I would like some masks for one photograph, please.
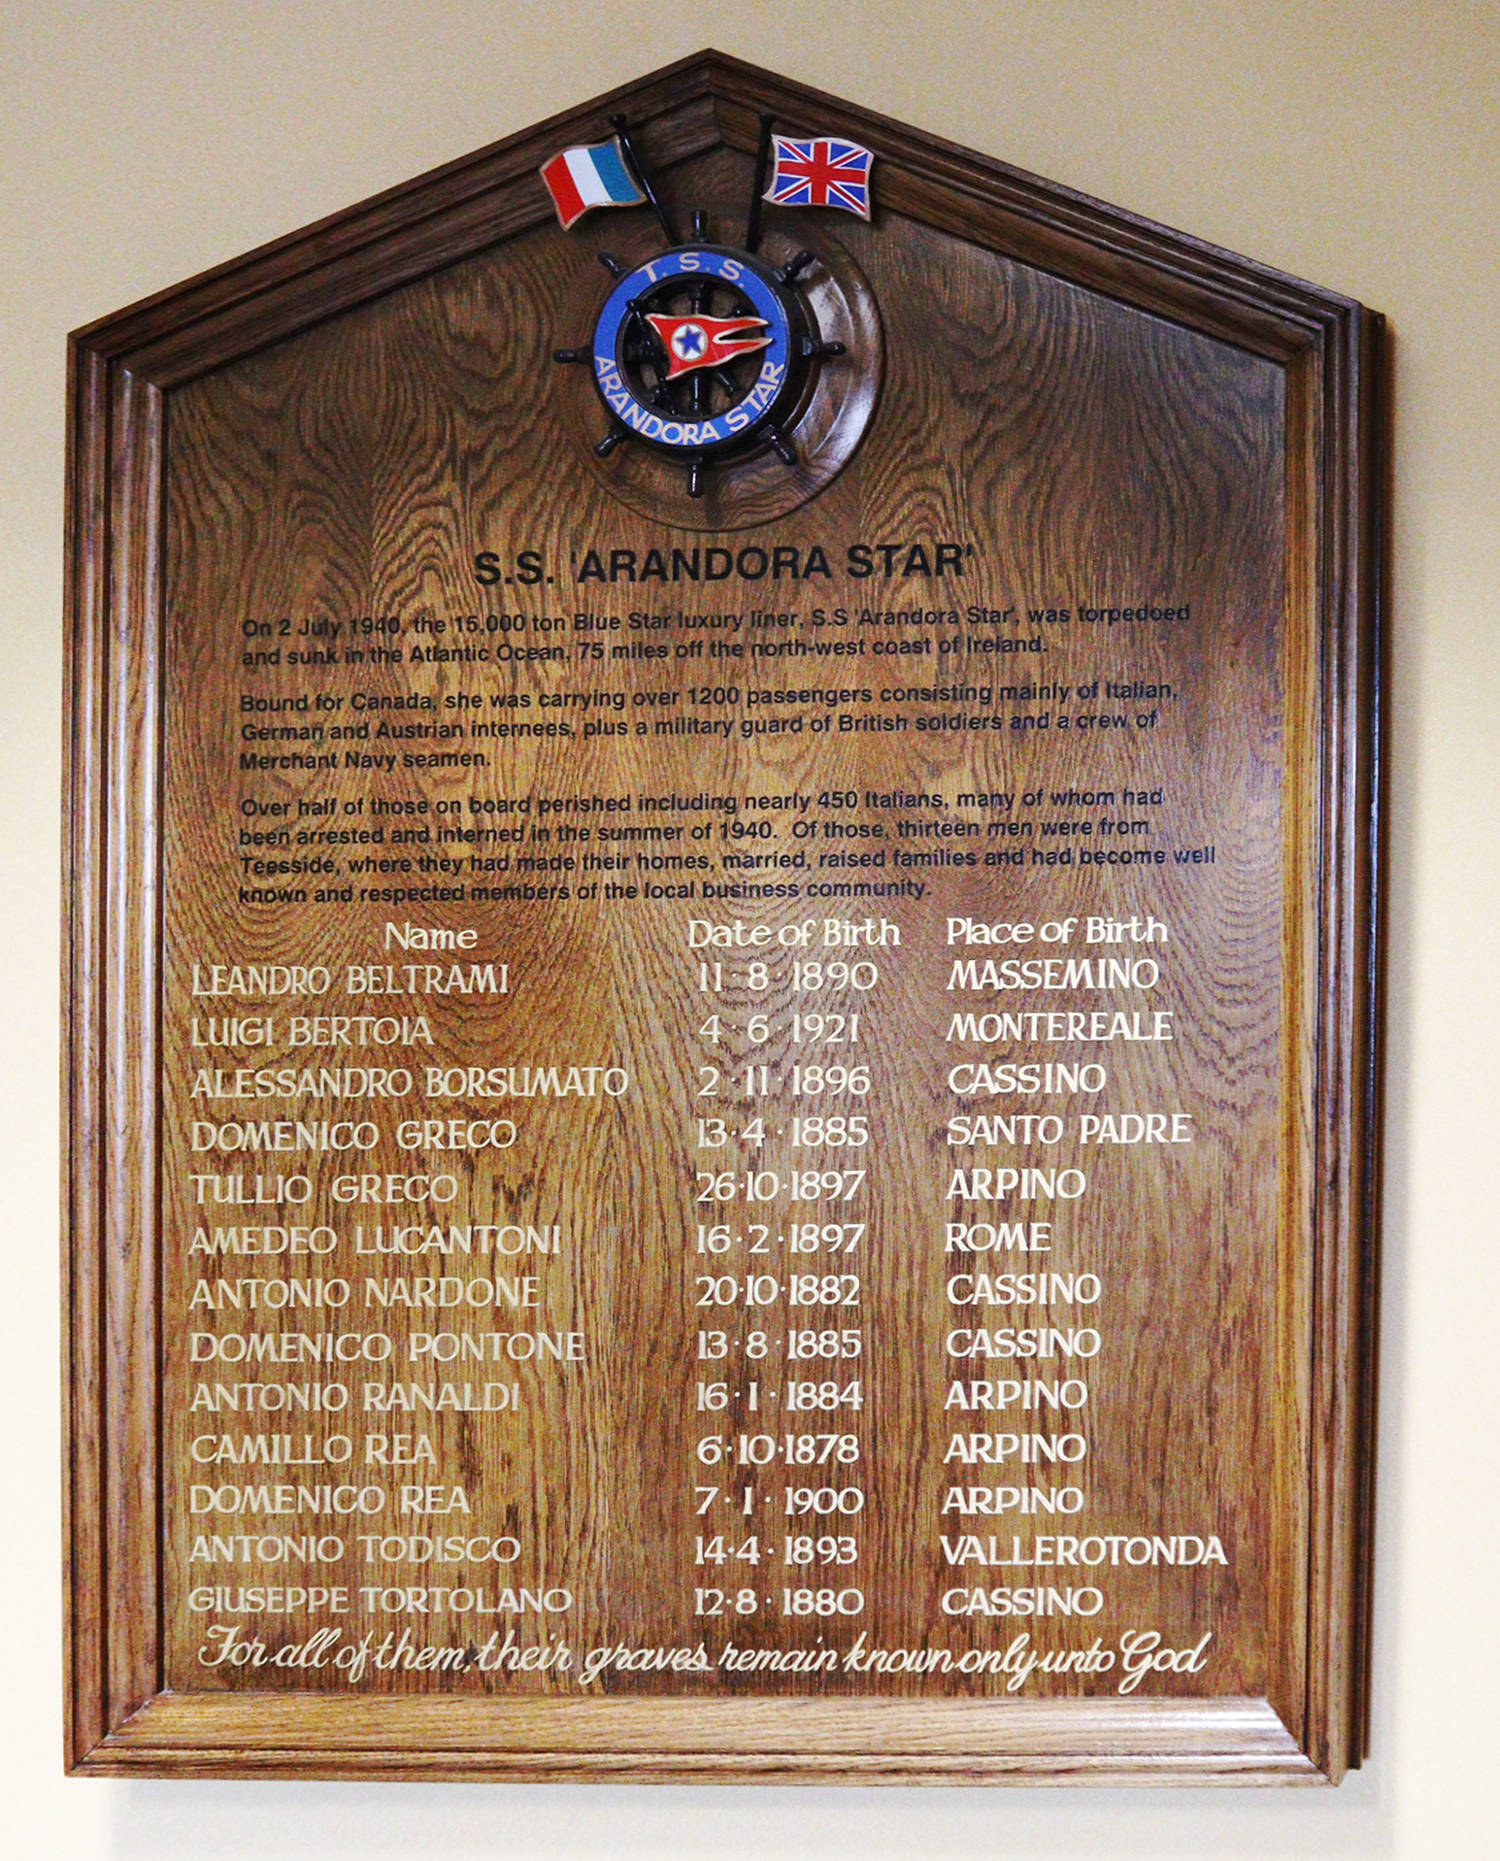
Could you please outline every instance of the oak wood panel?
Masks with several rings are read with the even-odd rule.
[[[475,439],[458,441],[457,456],[468,461],[459,487],[443,483],[448,432],[438,410],[463,407],[466,386],[483,374],[468,352],[463,374],[425,385],[422,369],[432,370],[433,328],[457,329],[472,347],[485,323],[504,332],[506,354],[519,385],[545,364],[547,312],[559,294],[543,271],[539,271],[529,307],[516,295],[515,282],[526,275],[524,261],[515,253],[505,275],[506,297],[460,314],[392,301],[362,319],[371,354],[362,362],[360,333],[345,326],[266,360],[265,365],[184,393],[176,422],[174,447],[188,461],[197,455],[193,425],[209,405],[224,405],[216,436],[201,443],[208,463],[201,491],[187,465],[172,494],[184,559],[206,559],[211,580],[200,586],[184,568],[182,588],[168,593],[175,633],[184,656],[185,699],[170,731],[189,758],[198,714],[223,742],[235,717],[232,705],[214,694],[234,681],[222,664],[226,638],[233,642],[232,616],[335,604],[376,612],[401,603],[394,591],[415,587],[463,552],[460,536],[443,537],[444,549],[430,547],[422,520],[428,510],[441,522],[467,507],[506,512],[512,495],[506,488],[541,481],[550,461],[557,500],[548,509],[533,498],[525,516],[546,533],[579,510],[581,486],[558,476],[559,443],[542,419],[528,430],[502,413],[499,424],[537,449],[530,457],[490,438],[491,460],[476,464],[483,447],[477,408]],[[1013,417],[1021,429],[1007,440],[1021,460],[1046,457],[1032,494],[1013,484],[992,508],[969,509],[969,500],[985,493],[985,476],[975,468],[944,474],[944,458],[967,451],[946,408],[956,402],[979,406],[971,381],[951,378],[952,357],[967,355],[958,325],[900,281],[924,277],[937,267],[892,226],[864,256],[885,278],[884,296],[893,303],[913,302],[907,326],[892,315],[894,354],[919,361],[894,365],[883,425],[849,490],[821,503],[791,533],[827,534],[831,502],[862,496],[862,534],[972,534],[1006,538],[1016,561],[987,569],[1006,578],[985,596],[1000,601],[999,586],[1044,584],[1049,573],[1063,582],[1059,595],[1076,603],[1095,575],[1105,585],[1174,586],[1190,563],[1217,600],[1232,609],[1253,602],[1254,575],[1274,574],[1279,554],[1275,522],[1254,506],[1238,509],[1231,479],[1218,484],[1203,462],[1169,456],[1152,472],[1140,443],[1111,431],[1112,409],[1128,408],[1129,431],[1155,435],[1165,429],[1167,408],[1152,409],[1147,399],[1155,370],[1164,364],[1174,392],[1202,408],[1214,407],[1215,367],[1203,365],[1189,385],[1182,384],[1184,339],[1157,326],[1143,346],[1127,338],[1121,314],[1070,303],[1064,315],[1046,301],[1056,289],[1039,284],[1037,305],[988,303],[983,280],[993,262],[973,256],[966,272],[960,257],[947,256],[945,286],[969,314],[969,338],[982,344],[968,368],[976,377],[995,368],[987,332],[1003,328],[1013,349],[1009,375],[1001,375],[996,398],[1008,405],[1017,386],[1045,375],[1053,395],[1033,413]],[[227,766],[207,758],[180,763],[183,812],[169,804],[167,844],[180,852],[185,915],[169,929],[168,945],[182,951],[207,948],[205,930],[192,917],[222,913],[226,877],[204,887],[224,825],[221,797],[226,788]],[[1234,1232],[1255,1232],[1253,1184],[1271,1182],[1270,1155],[1251,1150],[1242,1139],[1251,1104],[1225,1097],[1231,1124],[1240,1128],[1243,1193],[1230,1176],[1217,1178],[1217,1200],[1206,1203],[1196,1220],[1212,1221],[1215,1206],[1237,1209]],[[1275,1009],[1262,980],[1263,960],[1255,961],[1249,980],[1253,1006],[1247,1021],[1213,1038],[1204,1071],[1222,1093],[1228,1093],[1236,1068],[1256,1052],[1256,1022]],[[1228,727],[1215,713],[1233,717],[1243,706],[1238,694],[1217,699],[1205,688],[1192,701],[1195,734],[1206,747],[1205,790],[1233,791]],[[1203,985],[1192,994],[1193,962],[1183,961],[1187,1026],[1182,1051],[1221,1026],[1235,986],[1206,951],[1196,961]],[[304,922],[283,912],[253,912],[238,933],[235,946],[254,959],[289,961],[306,954]],[[562,994],[558,974],[584,980],[588,969],[556,948],[531,1036],[590,1022],[588,999]],[[681,923],[670,917],[657,933],[656,946],[625,956],[618,945],[629,928],[610,927],[618,980],[670,973]],[[883,746],[848,766],[842,780],[931,786],[934,770],[915,767],[904,749],[896,760]],[[1115,759],[1081,747],[1075,754],[1051,753],[1042,766],[1046,782],[1104,782]],[[882,1125],[882,1141],[897,1145],[896,1179],[942,1184],[943,1146],[900,1160],[905,1132]],[[941,1467],[941,1443],[924,1439],[919,1407],[913,1415],[896,1408],[885,1423],[895,1441],[925,1447],[916,1457],[930,1472]],[[257,432],[277,471],[269,484],[236,486],[231,467],[245,468],[242,435]],[[944,996],[928,989],[927,1013],[901,1026],[893,1047],[917,1046],[943,1024]],[[896,1200],[881,1225],[907,1224],[920,1233],[937,1231],[943,1209],[928,1195],[920,1213]],[[1166,1448],[1135,1439],[1101,1455],[1108,1465],[1147,1467],[1161,1463]],[[316,580],[331,568],[365,562],[368,535],[377,538],[372,582],[332,587]],[[1040,915],[1099,901],[1092,882],[1077,898],[1044,883],[1028,906]],[[942,746],[956,785],[995,786],[1010,778],[991,769],[969,778],[967,745]],[[226,502],[251,512],[241,556],[227,557],[220,538]],[[883,1545],[877,1525],[871,1562],[893,1573],[908,1571],[918,1547],[910,1542]],[[1127,1178],[1116,1191],[1121,1226],[1139,1227],[1151,1221],[1153,1201],[1135,1207],[1136,1185]],[[167,1073],[169,1102],[185,1107],[189,1104],[186,1069],[203,1058],[185,1051]],[[575,750],[568,785],[607,789],[620,775],[596,758],[597,778],[578,766]],[[1159,1364],[1144,1332],[1145,1360],[1126,1381],[1137,1390],[1131,1424],[1139,1427],[1143,1382]],[[344,960],[356,914],[340,913],[331,948],[317,931],[321,953]],[[1191,1334],[1191,1314],[1203,1290],[1188,1286],[1188,1309],[1171,1311],[1162,1328],[1180,1338]],[[802,787],[832,780],[839,772],[831,750],[800,772]],[[1221,552],[1238,564],[1245,594],[1229,595],[1228,567],[1212,559],[1219,532],[1233,543]],[[271,397],[254,392],[256,374],[273,374],[291,397],[283,410]],[[636,786],[662,778],[662,747],[652,742],[649,763],[636,768]],[[641,1286],[641,1317],[649,1326],[668,1289]],[[463,1033],[479,1049],[485,1041],[486,1019],[469,1008]],[[930,977],[942,980],[944,958],[928,939],[919,944]],[[1235,432],[1228,405],[1204,416],[1204,430]],[[1163,1491],[1203,1489],[1202,1472],[1195,1479],[1158,1475]],[[653,1077],[647,1103],[674,1097],[669,1071]],[[886,1622],[877,1614],[875,1633],[891,1639],[901,1611],[894,1596]],[[982,888],[957,902],[978,912],[997,907]],[[684,1020],[670,1046],[679,1054],[691,1051],[691,1023]],[[434,287],[456,302],[466,281],[453,275]],[[932,457],[912,456],[911,434],[931,435]],[[909,1521],[913,1513],[894,1493],[885,1508],[893,1519]],[[674,1148],[665,1133],[647,1152],[659,1155],[663,1172]],[[1134,756],[1119,765],[1129,779],[1152,783],[1160,770],[1137,776]],[[649,1220],[666,1237],[674,1225],[669,1205]],[[1217,648],[1226,667],[1236,662],[1231,637],[1220,634]],[[1179,1432],[1168,1393],[1160,1425],[1168,1435]],[[412,452],[411,434],[427,436],[432,456],[422,460]],[[586,1130],[558,1147],[588,1155]],[[1059,466],[1059,440],[1038,434],[1067,433],[1069,466]],[[1182,484],[1194,514],[1181,511],[1168,488]],[[1119,537],[1131,539],[1118,567],[1106,565]],[[181,1305],[186,1289],[168,1278],[167,1305]],[[936,319],[944,340],[923,346],[922,333]],[[300,567],[314,579],[285,587],[284,576]],[[1156,1276],[1136,1259],[1135,1278],[1147,1288]],[[215,641],[221,664],[198,648],[200,636]],[[994,444],[981,423],[973,441],[984,451]],[[1189,663],[1187,686],[1204,685],[1204,674]],[[640,1184],[631,1201],[650,1204],[650,1184]],[[1127,1254],[1116,1261],[1111,1281],[1125,1279]],[[1247,431],[1264,429],[1264,412],[1247,417]],[[1240,826],[1240,858],[1248,854],[1252,836]],[[186,1016],[169,975],[167,1000]],[[877,1360],[869,1371],[877,1399],[882,1368]],[[1122,447],[1128,448],[1134,478],[1121,472]],[[279,682],[289,697],[303,681],[289,676]],[[941,1085],[930,1114],[941,1129]],[[190,543],[207,522],[212,543]],[[734,788],[744,780],[742,772],[727,783],[714,777],[713,786]],[[1260,538],[1260,570],[1246,538]],[[1252,1349],[1259,1348],[1260,1326],[1247,1327]],[[450,607],[461,601],[460,588],[444,589]],[[1134,654],[1134,670],[1150,672],[1149,660]],[[1034,890],[1029,876],[1016,881],[1017,893]],[[1262,698],[1251,707],[1254,716],[1273,708]],[[387,537],[397,546],[392,560],[378,539]],[[355,784],[346,778],[336,791],[348,798]],[[1267,656],[1269,638],[1246,650]],[[385,458],[400,455],[399,481]],[[516,770],[501,776],[507,791],[515,785]],[[260,510],[284,527],[267,530]],[[1231,1440],[1243,1434],[1243,1422],[1229,1425]],[[935,1510],[936,1492],[928,1490],[925,1511]],[[615,519],[610,536],[630,536]],[[642,530],[637,545],[644,549],[653,533]],[[1055,331],[1071,332],[1059,351]],[[782,759],[774,772],[785,780],[788,766]],[[261,583],[267,570],[278,580],[268,588]],[[1168,659],[1183,679],[1181,656]],[[397,383],[394,399],[378,384]],[[180,1412],[180,1399],[172,1398],[168,1412]],[[399,482],[399,499],[393,506],[390,491]],[[1255,1656],[1246,1679],[1259,1675]],[[532,366],[516,366],[529,350]],[[550,913],[547,936],[558,935]],[[1216,1327],[1234,1336],[1233,1322]],[[1040,343],[1052,349],[1043,364]],[[261,926],[275,941],[260,941]],[[1151,339],[1164,354],[1152,357]],[[1261,1554],[1246,1547],[1247,1562]],[[1239,1633],[1247,1628],[1242,1604]],[[521,1012],[510,1006],[508,1024]],[[1186,1095],[1199,1104],[1202,1090]]]
[[[509,1702],[481,1707],[425,1701],[340,1701],[313,1709],[305,1698],[236,1699],[231,1695],[193,1705],[166,1694],[109,1740],[109,1774],[139,1775],[169,1752],[187,1775],[223,1775],[228,1765],[249,1775],[404,1777],[428,1772],[516,1780],[920,1783],[1273,1784],[1316,1785],[1324,1781],[1262,1701],[1226,1699],[1198,1702],[1016,1701],[1000,1707],[812,1701],[704,1703],[694,1713],[688,1736],[673,1706],[646,1700],[572,1703],[561,1711]],[[228,1750],[199,1743],[208,1721],[216,1721]]]
[[[1231,1626],[1239,1688],[1266,1692],[1328,1775],[1359,1753],[1370,1267],[1350,1237],[1370,1230],[1369,1135],[1352,1162],[1346,1144],[1303,1174],[1300,1155],[1339,1130],[1373,1131],[1373,760],[1356,747],[1376,671],[1367,623],[1375,589],[1357,573],[1370,556],[1373,357],[1351,382],[1336,367],[1331,391],[1292,391],[1314,374],[1295,366],[1281,407],[1283,361],[1296,345],[1344,363],[1350,336],[1374,327],[1340,300],[1313,293],[857,114],[818,118],[866,139],[928,179],[893,175],[889,200],[952,225],[933,176],[1002,210],[1025,194],[1024,237],[965,206],[964,230],[1004,256],[948,241],[895,214],[850,241],[886,312],[892,362],[875,433],[854,471],[776,533],[804,547],[823,536],[909,533],[982,535],[995,588],[1044,584],[1071,602],[1147,562],[1179,581],[1198,575],[1226,615],[1213,655],[1141,654],[1130,675],[1175,673],[1193,698],[1178,746],[1136,757],[1107,753],[1049,763],[931,739],[899,753],[861,738],[819,757],[795,744],[725,749],[723,781],[773,789],[808,780],[989,785],[1125,773],[1168,789],[1186,765],[1199,770],[1181,827],[1222,837],[1232,820],[1257,819],[1217,878],[1215,914],[1173,970],[1184,998],[1191,1103],[1221,1149],[1242,1153],[1217,1185],[1171,1168],[1150,1183],[1111,1181],[1111,1229],[1096,1243],[1107,1284],[1120,1281],[1163,1207],[1181,1211],[1199,1265],[1165,1295],[1172,1332],[1190,1359],[1217,1374],[1205,1387],[1228,1405],[1183,1458],[1160,1358],[1146,1348],[1136,1361],[1130,1415],[1102,1419],[1101,1491],[1113,1517],[1135,1518],[1161,1486],[1207,1491],[1228,1442],[1249,1504],[1228,1500],[1222,1526],[1235,1547],[1220,1609]],[[167,953],[217,936],[227,822],[218,817],[229,714],[203,698],[224,685],[210,641],[235,612],[297,610],[315,602],[371,612],[428,600],[459,605],[468,595],[452,578],[478,538],[491,547],[515,529],[522,498],[552,561],[572,533],[630,540],[634,520],[622,517],[570,453],[550,404],[527,409],[520,385],[546,373],[547,312],[580,283],[587,254],[541,229],[395,293],[391,286],[536,214],[517,206],[498,220],[476,195],[503,178],[443,170],[450,179],[422,200],[343,217],[299,248],[296,241],[112,323],[97,348],[136,360],[160,380],[285,333],[316,302],[322,314],[345,308],[380,279],[380,300],[361,310],[172,396],[173,479],[165,498],[178,569],[167,611],[174,683],[167,697]],[[139,933],[117,943],[114,1005],[79,1017],[82,1069],[74,1080],[82,1112],[95,1092],[88,1032],[104,1020],[124,1032],[119,1081],[109,1088],[123,1142],[150,1116],[131,1099],[154,1069],[153,853],[133,850],[131,834],[151,833],[158,668],[139,648],[154,637],[153,452],[124,449],[115,461],[115,668],[131,684],[110,687],[85,631],[75,663],[92,668],[114,703],[119,746],[112,844],[126,849],[118,896],[98,914]],[[655,1403],[656,1440],[670,1442],[688,1366],[642,1374],[627,1350],[603,1365],[587,1393],[539,1392],[531,1533],[543,1547],[558,1542],[570,1490],[598,1494],[596,1514],[571,1523],[576,1550],[605,1586],[585,1606],[602,1630],[621,1581],[635,1597],[674,1590],[691,1576],[665,1547],[682,1529],[656,1476],[597,1449]],[[560,925],[519,909],[508,914],[516,968],[542,997],[537,1031],[584,1015],[651,1079],[659,1103],[659,1150],[687,1110],[667,1071],[690,1028],[641,1024],[636,979],[682,962],[672,913],[638,908],[619,926],[603,1002],[586,1002],[599,982],[582,912]],[[590,1202],[563,1182],[565,1168],[505,1189],[505,1206],[562,1207],[620,1259],[622,1233],[670,1237],[683,1227],[649,1144],[620,1121],[561,1123],[557,1151],[600,1189]],[[140,1509],[157,1503],[150,1452],[122,1455],[131,1482],[118,1486],[124,1562],[132,1595],[165,1596],[178,1650],[164,1671],[138,1612],[117,1643],[113,1672],[130,1677],[101,1716],[80,1705],[90,1769],[140,1762],[96,1734],[177,1676],[189,1637],[171,1601],[184,1581],[170,1524],[165,1590],[159,1590]],[[873,1464],[891,1508],[877,1523],[871,1564],[889,1571],[922,1568],[938,1486],[932,1389],[874,1361],[869,1384],[895,1428]],[[106,1370],[82,1325],[73,1388],[127,1390],[154,1376],[154,1314],[141,1310],[154,1236],[137,1178],[120,1162],[114,1214],[96,1219],[121,1236],[144,1230],[141,1255],[103,1293],[117,1345]],[[699,88],[675,143],[661,122],[649,132],[678,158],[670,188],[682,199],[743,197],[744,157],[702,149],[702,90],[718,87],[730,148],[744,139],[736,73],[723,60],[667,75],[680,90]],[[706,779],[701,751],[658,744],[577,762],[531,744],[512,752],[506,777],[550,793],[552,785],[603,781],[689,787]],[[945,1155],[922,1117],[897,1119],[885,1134],[903,1190],[870,1210],[879,1230],[934,1230],[942,1207],[909,1185],[931,1182]],[[944,1008],[930,936],[891,990],[899,1021],[874,1050],[890,1076]],[[911,1324],[929,1351],[939,1308],[925,1277],[888,1242],[870,1265],[875,1307]],[[581,1323],[630,1327],[612,1271],[579,1257],[563,1304]],[[168,961],[167,1147],[181,1167],[182,1008]],[[445,1451],[480,1478],[485,1464],[515,1467],[504,1431],[462,1423]],[[237,947],[271,960],[295,956],[271,913],[241,910]],[[1116,892],[1017,878],[1004,908],[1067,909],[1070,899]],[[318,946],[351,961],[362,949],[353,915],[324,918]],[[109,559],[101,526],[84,522],[77,611],[89,613],[88,566]],[[1250,354],[1112,304],[1099,291],[1235,338]],[[649,1257],[640,1283],[656,1311],[673,1309],[673,1270]],[[1224,1774],[1222,1758],[1175,1746],[1181,1775]],[[487,1020],[435,1016],[443,1040],[486,1037]],[[649,1774],[696,1774],[690,1751],[664,1747]],[[949,406],[993,400],[967,445]],[[1119,1074],[1142,1092],[1174,1083],[1144,1061]],[[1275,1428],[1248,1399],[1276,1366]],[[1130,1764],[1094,1754],[1069,1775],[1117,1776]],[[883,1631],[908,1607],[899,1587],[875,1599]],[[109,1453],[84,1440],[78,1454],[84,1489]],[[1250,1235],[1266,1267],[1224,1274]],[[639,1570],[615,1569],[621,1530],[645,1557]],[[148,1401],[131,1420],[130,1439],[150,1444],[155,1428]],[[993,1763],[1050,1774],[1037,1747]],[[1345,900],[1341,943],[1328,944],[1327,898]],[[87,511],[88,420],[72,496]],[[167,1402],[169,1468],[183,1433],[174,1395]],[[152,402],[122,378],[116,402],[126,413]],[[498,446],[495,394],[519,396]],[[985,889],[957,886],[963,909],[990,912]],[[474,1753],[447,1764],[447,1774],[492,1774]],[[1061,459],[1068,498],[1030,457]],[[775,1741],[743,1694],[747,1737]],[[1256,952],[1280,951],[1286,1000]],[[771,88],[788,107],[823,106],[795,87]],[[353,1702],[304,1703],[303,1726]],[[933,1760],[930,1774],[986,1769],[965,1759]],[[428,1741],[430,1714],[390,1736]],[[463,686],[446,668],[428,681],[438,696]],[[1264,1747],[1242,1761],[1293,1774]],[[84,840],[84,870],[98,870],[100,834]],[[182,1293],[169,1257],[162,1309]],[[1289,507],[1283,547],[1277,510],[1283,474]],[[160,1724],[164,1696],[129,1723]],[[1170,1583],[1159,1582],[1152,1606],[1171,1615]],[[1214,794],[1238,797],[1227,818],[1208,805]],[[458,793],[450,779],[429,777],[428,793]],[[1276,1290],[1258,1303],[1247,1282],[1262,1278]],[[1298,1681],[1304,1630],[1310,1628],[1305,1688]],[[779,1775],[776,1761],[744,1761],[758,1775]],[[1170,873],[1163,894],[1193,909]],[[1324,1485],[1303,1483],[1299,1468],[1324,1469]],[[1304,783],[1313,743],[1325,761]],[[162,1494],[171,1515],[177,1487],[169,1474]],[[1072,526],[1070,548],[1058,549],[1057,525]]]

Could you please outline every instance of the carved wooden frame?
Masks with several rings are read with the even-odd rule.
[[[71,339],[68,484],[65,1145],[67,1528],[67,1765],[90,1775],[772,1782],[1336,1782],[1365,1752],[1369,1650],[1379,1116],[1380,597],[1383,479],[1380,319],[1356,304],[711,51],[695,56],[92,325]],[[761,108],[859,138],[880,157],[884,201],[901,212],[1267,358],[1285,370],[1288,610],[1302,621],[1301,736],[1319,752],[1287,770],[1288,995],[1285,1232],[1311,1251],[1286,1325],[1289,1383],[1306,1391],[1286,1430],[1281,1554],[1283,1652],[1271,1699],[948,1702],[388,1699],[166,1692],[159,1665],[157,1191],[162,474],[165,403],[174,386],[536,224],[547,212],[534,173],[545,153],[594,132],[606,107],[628,107],[650,160],[663,167],[721,145],[752,151]]]

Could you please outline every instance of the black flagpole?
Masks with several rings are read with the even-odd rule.
[[[674,228],[634,147],[624,114],[614,114],[609,117],[610,126],[616,133],[638,184],[656,216],[669,247],[675,247],[680,243]]]
[[[744,249],[753,254],[758,250],[761,236],[762,207],[771,147],[772,129],[775,119],[771,113],[763,113],[760,118],[760,131]]]

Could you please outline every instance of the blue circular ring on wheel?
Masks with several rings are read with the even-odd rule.
[[[592,340],[592,364],[597,390],[618,421],[640,439],[672,452],[701,453],[744,441],[769,418],[788,385],[793,336],[787,310],[771,283],[746,255],[704,246],[677,247],[635,268],[617,282],[600,312]],[[681,419],[666,415],[637,398],[630,385],[620,358],[622,333],[634,301],[677,277],[690,282],[709,276],[742,292],[765,323],[771,340],[760,353],[760,368],[754,381],[739,402],[712,418]]]

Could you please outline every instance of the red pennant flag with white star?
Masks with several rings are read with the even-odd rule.
[[[693,370],[719,365],[737,356],[768,347],[771,337],[763,333],[767,327],[763,319],[751,316],[719,318],[698,315],[672,316],[648,313],[647,318],[667,352],[669,363],[666,379],[671,380]]]

